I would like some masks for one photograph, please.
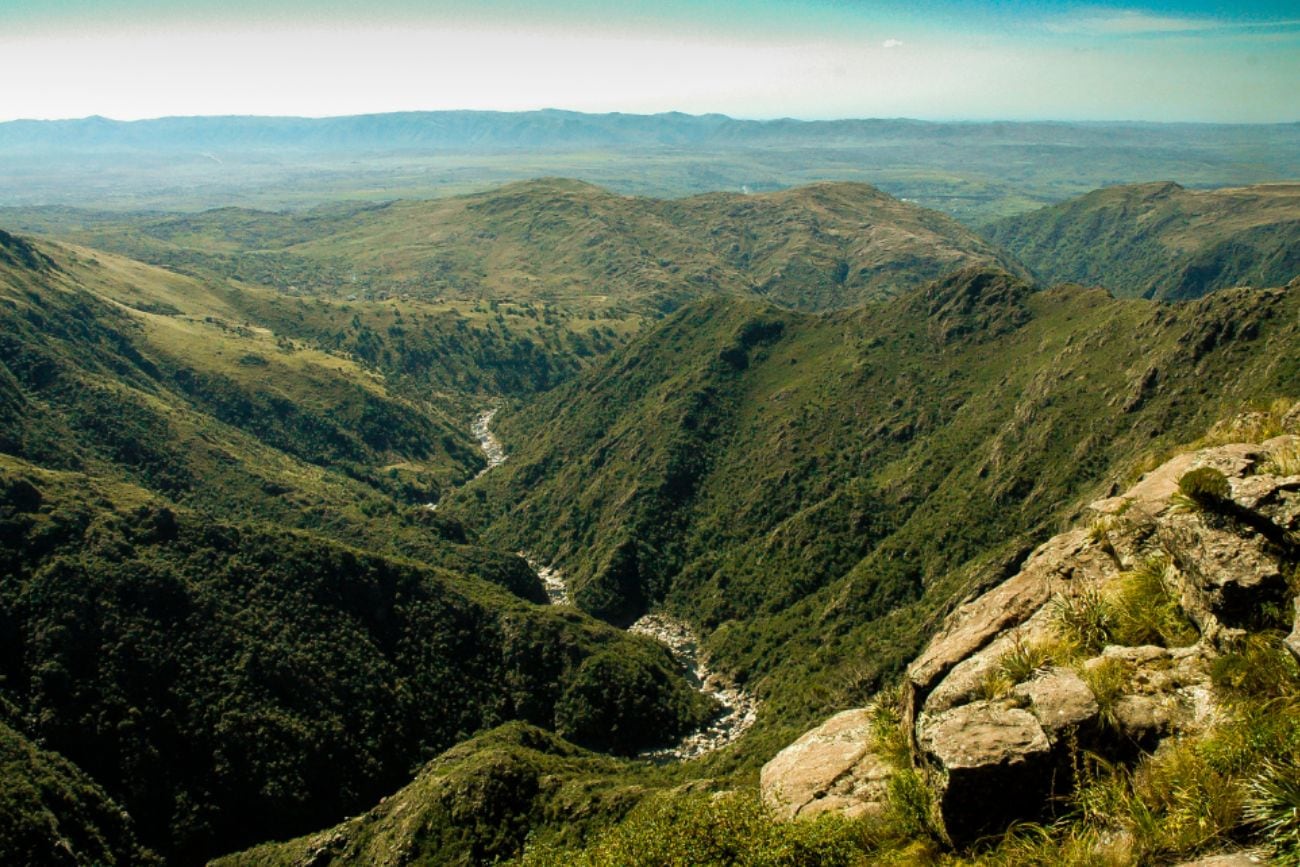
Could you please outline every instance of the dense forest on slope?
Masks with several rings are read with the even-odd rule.
[[[441,412],[386,391],[382,376],[355,360],[277,338],[262,326],[231,323],[222,295],[203,284],[113,257],[47,248],[5,235],[0,362],[4,544],[0,604],[4,649],[0,688],[27,737],[71,760],[135,816],[141,842],[183,863],[272,836],[315,828],[396,788],[417,764],[481,728],[523,718],[604,750],[627,752],[672,738],[711,711],[661,646],[547,605],[538,577],[516,556],[480,547],[465,527],[416,504],[481,466],[482,459]]]
[[[1118,295],[1180,300],[1198,297],[1226,287],[1283,285],[1300,272],[1300,185],[1282,183],[1232,189],[1189,190],[1170,182],[1104,188],[1073,200],[992,223],[984,228],[985,235],[1014,254],[1046,283],[1075,282],[1104,286]]]
[[[365,207],[332,207],[299,215],[226,209],[169,217],[118,218],[58,210],[28,214],[24,224],[172,268],[271,285],[289,293],[509,302],[548,302],[580,314],[653,315],[715,291],[763,297],[783,305],[813,310],[852,307],[870,298],[893,294],[968,264],[989,264],[1019,272],[1015,262],[949,217],[894,198],[866,184],[821,184],[782,192],[750,195],[716,193],[675,200],[626,197],[577,181],[548,179],[515,184],[475,195]]]
[[[503,418],[499,427],[515,455],[502,469],[457,492],[449,512],[483,529],[487,539],[516,539],[565,570],[577,605],[617,624],[660,604],[699,625],[712,652],[768,699],[760,728],[845,706],[880,684],[913,655],[944,608],[978,585],[997,581],[1047,532],[1169,443],[1185,440],[1228,407],[1293,389],[1298,377],[1296,288],[1224,291],[1181,307],[1114,299],[1103,291],[1068,285],[1041,292],[1005,273],[970,269],[888,302],[841,314],[814,317],[718,297],[684,309],[589,375]]]

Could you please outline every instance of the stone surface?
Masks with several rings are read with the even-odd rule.
[[[1268,856],[1258,852],[1236,852],[1209,856],[1190,861],[1181,862],[1175,867],[1253,867],[1270,863]]]
[[[1029,708],[1049,738],[1054,741],[1067,732],[1087,727],[1096,721],[1101,710],[1092,691],[1077,673],[1069,669],[1052,668],[1040,676],[1018,685],[1012,693],[1029,701]]]
[[[1283,531],[1294,531],[1300,528],[1300,476],[1278,476],[1263,474],[1231,480],[1232,498],[1241,507],[1257,513],[1266,518]]]
[[[1113,571],[1110,558],[1090,543],[1088,529],[1082,528],[1057,536],[1035,549],[1017,574],[975,600],[960,607],[948,618],[940,632],[908,668],[908,681],[920,696],[926,696],[952,668],[988,644],[1000,634],[1023,623],[1046,603],[1064,582],[1104,572],[1108,563]]]
[[[1144,749],[1151,749],[1159,739],[1169,733],[1172,717],[1165,702],[1155,697],[1144,695],[1123,695],[1114,702],[1111,711],[1122,737]]]
[[[880,811],[884,806],[889,766],[871,750],[872,730],[869,710],[855,709],[836,714],[820,726],[806,733],[779,753],[762,768],[760,782],[763,799],[782,818],[810,817],[828,812],[839,812],[849,816],[857,816]]]
[[[1188,601],[1189,613],[1195,615],[1197,606],[1205,606],[1223,625],[1236,626],[1246,623],[1264,602],[1278,600],[1285,587],[1283,576],[1276,560],[1267,553],[1265,540],[1260,536],[1210,524],[1200,514],[1181,514],[1162,519],[1161,538],[1165,548],[1171,552],[1175,563],[1188,580],[1185,588],[1200,598]],[[1208,625],[1198,623],[1204,633]]]
[[[959,845],[987,833],[999,831],[1013,820],[1039,816],[1049,802],[1054,776],[1051,744],[1036,718],[1027,711],[982,700],[923,719],[919,723],[918,740],[923,756],[941,770],[944,781],[938,799],[940,815],[950,838]]]
[[[1263,457],[1263,449],[1258,445],[1246,443],[1236,443],[1180,454],[1148,473],[1124,494],[1124,498],[1130,500],[1133,506],[1152,515],[1158,514],[1167,508],[1169,499],[1178,489],[1178,480],[1190,470],[1208,466],[1223,472],[1229,478],[1242,476],[1256,465]]]

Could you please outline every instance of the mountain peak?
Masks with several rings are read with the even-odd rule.
[[[1024,302],[1034,289],[1029,283],[998,268],[978,265],[973,265],[958,270],[930,284],[919,291],[919,300],[939,344],[948,344],[968,335],[978,342],[1014,330],[1027,321],[1031,314]]]

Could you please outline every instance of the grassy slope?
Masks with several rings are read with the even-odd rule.
[[[1207,191],[1186,190],[1170,182],[1106,188],[1067,202],[990,224],[984,234],[1016,255],[1040,277],[1049,282],[1072,281],[1104,285],[1121,295],[1175,299],[1195,298],[1220,288],[1241,285],[1283,285],[1300,272],[1300,184],[1277,184]]]
[[[662,649],[574,613],[547,609],[538,580],[519,558],[481,547],[463,525],[407,503],[473,471],[482,460],[436,410],[388,392],[383,380],[347,358],[284,340],[234,316],[226,296],[199,282],[89,251],[36,247],[6,235],[0,299],[0,478],[3,482],[0,611],[4,642],[2,688],[44,743],[78,763],[138,817],[142,840],[181,861],[324,824],[400,785],[414,764],[482,727],[517,717],[555,728],[577,741],[620,752],[673,735],[706,710]],[[635,682],[637,702],[623,702]]]
[[[293,290],[340,295],[359,293],[439,299],[559,302],[576,314],[651,314],[717,290],[768,297],[785,305],[814,309],[854,306],[865,298],[898,292],[966,263],[995,263],[1014,270],[1017,266],[981,239],[945,216],[892,198],[865,184],[825,184],[761,195],[712,194],[674,201],[620,196],[581,182],[552,179],[513,184],[485,193],[440,200],[399,202],[379,207],[328,210],[295,217],[227,208],[190,216],[91,222],[71,234],[88,243],[167,265],[214,272]]]
[[[1243,401],[1296,390],[1297,292],[1229,291],[1181,308],[1112,299],[1102,291],[1067,287],[1036,293],[1004,275],[967,272],[934,286],[858,312],[811,317],[717,298],[683,310],[598,371],[501,421],[513,459],[498,472],[458,492],[451,510],[486,528],[487,537],[518,540],[565,569],[579,604],[618,623],[661,603],[702,627],[715,654],[768,699],[761,726],[740,753],[742,761],[759,762],[793,730],[829,710],[857,702],[915,653],[944,609],[978,582],[994,580],[1087,498],[1099,494],[1144,453],[1182,438]]]

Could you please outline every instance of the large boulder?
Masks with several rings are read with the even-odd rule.
[[[854,709],[837,714],[818,727],[806,733],[779,753],[762,768],[760,782],[764,802],[782,818],[810,817],[834,811],[851,817],[880,812],[885,804],[889,765],[871,748],[874,741],[869,709]]]
[[[1035,716],[1027,711],[988,701],[979,701],[923,718],[918,725],[918,744],[923,756],[941,771],[937,805],[945,828],[953,843],[960,845],[985,834],[1000,832],[1012,821],[1042,815],[1052,794],[1054,760],[1051,743]]]
[[[1185,607],[1194,618],[1202,609],[1211,612],[1220,624],[1231,627],[1250,626],[1264,604],[1281,602],[1286,589],[1284,576],[1275,557],[1270,554],[1268,541],[1258,534],[1216,519],[1214,515],[1191,513],[1162,517],[1160,536],[1165,549],[1169,551],[1180,571],[1187,579],[1183,588],[1195,598],[1185,600]],[[1211,631],[1209,623],[1197,622],[1203,632]]]

